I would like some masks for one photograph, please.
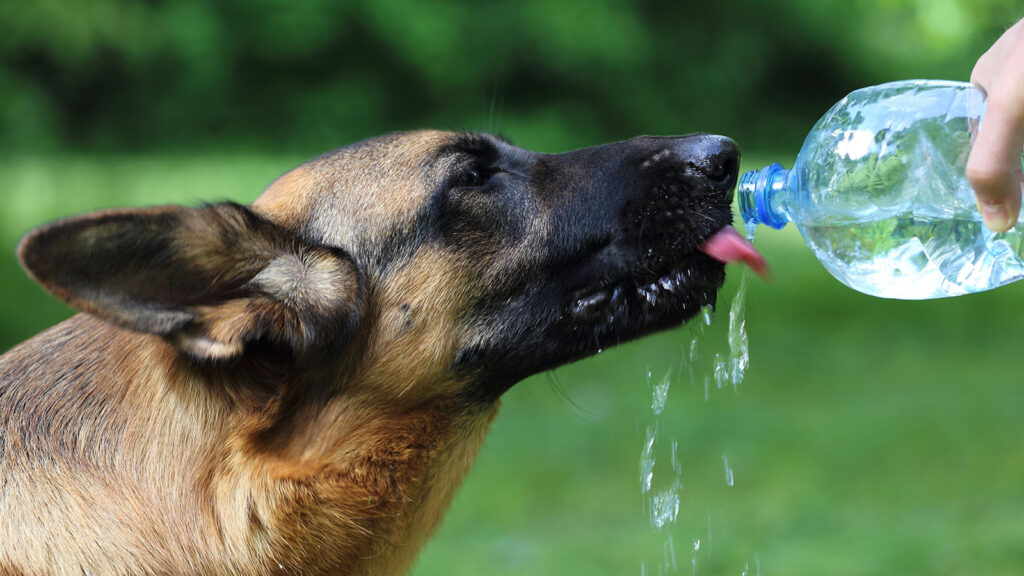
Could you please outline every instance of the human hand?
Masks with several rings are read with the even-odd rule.
[[[978,206],[987,227],[998,232],[1009,230],[1017,221],[1021,206],[1021,197],[1024,181],[1021,164],[1021,157],[1024,150],[1024,18],[1003,34],[988,51],[979,58],[972,72],[971,81],[987,94],[987,106],[984,119],[967,163],[966,175],[975,193]]]

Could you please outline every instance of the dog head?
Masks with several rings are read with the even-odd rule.
[[[307,163],[277,180],[253,207],[318,245],[345,247],[364,276],[368,322],[378,323],[372,333],[382,341],[367,348],[389,356],[390,381],[407,381],[426,366],[436,373],[427,379],[437,383],[445,373],[458,375],[457,381],[474,383],[467,392],[493,398],[524,376],[590,355],[599,350],[687,320],[713,300],[724,279],[723,265],[697,248],[731,221],[730,202],[738,166],[737,148],[726,138],[703,135],[674,138],[643,138],[561,154],[536,154],[489,135],[419,132],[390,135],[350,146]]]
[[[19,248],[23,264],[40,283],[73,306],[130,329],[160,335],[191,357],[219,361],[245,356],[257,343],[274,345],[297,357],[324,350],[359,358],[363,385],[383,387],[396,397],[455,393],[490,400],[524,377],[686,320],[713,301],[724,280],[724,265],[703,252],[699,246],[731,222],[731,193],[738,170],[738,151],[729,139],[701,134],[677,138],[646,137],[560,154],[533,153],[490,135],[425,131],[388,135],[357,143],[314,159],[282,176],[249,208],[231,204],[110,212],[63,221],[31,233]]]

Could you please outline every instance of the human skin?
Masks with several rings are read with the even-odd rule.
[[[1017,221],[1021,206],[1021,198],[1024,181],[1021,164],[1021,155],[1024,148],[1024,18],[1006,31],[978,60],[971,75],[971,81],[986,93],[988,100],[984,123],[979,131],[967,164],[966,175],[975,192],[978,205],[986,226],[994,231],[1001,232],[1011,229]]]

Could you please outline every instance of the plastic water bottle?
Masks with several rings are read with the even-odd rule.
[[[776,164],[742,175],[738,189],[742,217],[748,226],[759,223],[778,229],[793,221],[811,249],[829,272],[849,287],[870,295],[902,299],[923,299],[953,296],[991,289],[1024,277],[1024,237],[1020,220],[1008,233],[993,233],[984,226],[964,171],[974,135],[984,115],[985,97],[969,83],[917,80],[890,83],[854,91],[834,106],[815,124],[790,171]]]

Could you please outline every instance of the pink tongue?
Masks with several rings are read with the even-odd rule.
[[[743,262],[761,276],[766,278],[767,266],[764,257],[743,237],[732,226],[727,226],[714,234],[699,249],[716,260],[724,263]]]

